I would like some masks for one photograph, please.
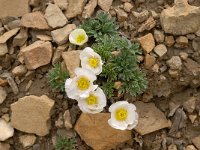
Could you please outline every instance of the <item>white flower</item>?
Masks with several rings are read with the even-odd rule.
[[[70,33],[69,38],[70,43],[81,46],[82,45],[88,41],[88,37],[86,33],[83,29],[76,29],[74,30]]]
[[[94,91],[90,92],[89,96],[85,98],[80,98],[78,101],[78,105],[81,110],[85,113],[90,113],[95,114],[101,112],[106,105],[106,97],[102,89],[98,88]]]
[[[103,65],[100,55],[93,51],[95,50],[91,49],[93,48],[87,47],[80,53],[81,65],[82,67],[86,69],[90,70],[96,74],[97,75],[99,75],[102,71],[102,65]]]
[[[134,128],[138,123],[138,114],[137,114],[135,105],[127,102],[125,101],[120,101],[111,105],[109,109],[109,112],[111,112],[111,117],[108,121],[108,123],[111,127],[122,130],[126,130],[126,129],[130,130]]]
[[[93,83],[96,79],[96,77],[94,73],[86,69],[80,68],[76,68],[75,71],[76,77],[67,79],[65,83],[65,90],[67,94],[68,97],[72,99],[79,99],[79,97],[88,97],[90,92],[95,90],[98,86],[99,85],[93,85]]]

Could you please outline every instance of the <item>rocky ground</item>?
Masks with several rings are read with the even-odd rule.
[[[100,150],[112,149],[133,150],[200,150],[200,27],[200,0],[101,0],[29,0],[0,0],[0,119],[0,150],[53,150],[56,144],[56,140],[58,136],[70,138],[75,138],[77,150],[87,150],[91,149]],[[65,68],[70,72],[79,65],[79,47],[74,47],[69,44],[68,39],[69,33],[78,26],[86,19],[94,16],[99,9],[108,12],[117,19],[121,34],[132,41],[136,41],[140,43],[144,54],[138,57],[141,66],[147,75],[148,81],[148,89],[141,95],[136,98],[127,95],[127,100],[135,104],[140,117],[138,126],[132,131],[123,131],[115,130],[108,126],[107,121],[110,115],[105,112],[94,116],[81,113],[75,101],[67,99],[66,94],[52,90],[48,83],[47,74],[52,65],[60,61]]]

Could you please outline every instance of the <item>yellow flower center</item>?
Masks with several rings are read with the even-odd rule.
[[[77,85],[78,89],[84,91],[82,90],[87,90],[89,88],[90,84],[90,80],[88,78],[84,77],[80,77],[77,81]]]
[[[89,57],[89,63],[90,67],[97,68],[99,64],[99,59],[95,57],[91,57],[90,59]]]
[[[85,39],[85,35],[83,34],[81,34],[77,36],[76,39],[77,44],[78,43],[82,43]]]
[[[86,99],[88,105],[93,105],[98,103],[97,97],[93,94],[90,94],[89,97],[86,98]]]
[[[126,109],[122,108],[118,109],[117,109],[115,113],[116,120],[121,121],[127,120],[126,119],[128,115],[128,113]]]

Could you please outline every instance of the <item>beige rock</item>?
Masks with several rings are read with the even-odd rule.
[[[197,117],[196,113],[195,115],[189,115],[189,120],[190,118],[191,123],[194,123],[197,118]]]
[[[26,96],[22,98],[21,98],[16,102],[12,104],[11,105],[11,112],[12,110],[11,119],[11,123],[15,129],[19,130],[23,132],[29,133],[33,133],[39,136],[44,136],[48,134],[51,126],[51,122],[50,119],[51,115],[51,111],[54,105],[54,101],[46,96],[46,95],[39,97],[32,95],[28,96]]]
[[[43,41],[52,41],[52,37],[48,35],[38,34],[37,33],[36,38]]]
[[[68,21],[65,16],[60,9],[56,4],[49,4],[45,11],[45,18],[47,21],[49,26],[53,28],[56,28],[64,26],[67,22]]]
[[[153,17],[149,17],[146,21],[146,22],[143,23],[138,30],[138,32],[142,32],[146,30],[150,31],[151,29],[155,27],[156,23],[156,22]]]
[[[175,144],[171,144],[170,146],[169,144],[168,150],[178,150],[176,145]]]
[[[64,116],[63,114],[65,128],[68,129],[72,128],[71,116],[69,110],[67,110],[64,112]]]
[[[8,16],[19,17],[29,12],[29,3],[28,5],[29,0],[13,0],[15,1],[11,0],[0,0],[0,18],[3,18]]]
[[[188,43],[189,42],[187,37],[183,36],[179,36],[176,40],[177,43],[176,43],[178,47],[182,47],[183,48],[187,47]]]
[[[68,0],[68,9],[67,9],[65,14],[68,19],[70,19],[76,17],[76,16],[81,14],[84,8],[85,4],[85,0]]]
[[[135,110],[139,113],[139,117],[138,124],[135,129],[139,134],[144,135],[148,134],[161,129],[166,128],[171,126],[171,124],[166,118],[163,112],[160,111],[155,105],[156,104],[150,103],[144,103],[140,101],[135,102],[135,103],[137,110]]]
[[[147,20],[149,16],[149,11],[145,9],[144,11],[143,9],[143,11],[139,13],[134,11],[132,11],[133,16],[136,17],[137,21],[141,23]]]
[[[0,141],[0,150],[10,150],[10,145],[5,143],[1,143]]]
[[[35,12],[29,13],[22,16],[21,22],[21,26],[28,28],[41,29],[49,29],[49,27],[45,19],[43,14],[41,12],[37,11]]]
[[[108,12],[112,4],[113,0],[98,0],[98,4],[101,9]]]
[[[180,54],[179,54],[181,59],[184,60],[186,60],[188,57],[188,53],[184,52],[180,52]]]
[[[22,52],[25,64],[28,69],[32,70],[45,65],[49,64],[51,60],[52,56],[52,44],[50,42],[36,41],[36,42],[28,46],[21,50]]]
[[[16,66],[14,69],[13,67],[12,74],[16,76],[20,76],[24,75],[27,71],[27,68],[23,65],[18,65],[20,66]]]
[[[115,129],[109,126],[107,122],[110,117],[110,114],[108,113],[101,113],[93,115],[91,114],[86,114],[82,113],[75,126],[75,129],[83,140],[85,141],[87,145],[91,146],[94,150],[108,150],[114,148],[118,145],[122,143],[126,142],[132,139],[131,133],[132,132],[127,130],[123,131]]]
[[[175,41],[173,36],[166,36],[165,38],[165,42],[168,47],[170,47],[174,45]]]
[[[156,58],[155,57],[148,54],[145,56],[144,64],[146,69],[150,69],[155,63],[156,62]]]
[[[59,45],[61,45],[68,41],[69,35],[73,29],[74,30],[76,27],[76,25],[74,24],[69,24],[64,27],[56,30],[54,30],[52,31],[51,34],[53,38],[54,41]]]
[[[131,3],[127,2],[125,2],[123,6],[123,7],[126,12],[130,12],[133,7],[133,5]]]
[[[0,119],[0,141],[4,141],[13,136],[14,132],[14,130],[12,126],[8,123],[2,119]]]
[[[164,42],[164,38],[165,38],[163,31],[155,30],[154,31],[154,37],[156,41],[156,42],[160,43]]]
[[[2,43],[2,45],[0,42],[0,56],[4,56],[7,52],[8,54],[8,50],[7,45],[6,43]]]
[[[80,52],[82,51],[78,50],[72,50],[74,51],[70,51],[64,52],[62,54],[62,58],[63,58],[68,71],[69,71],[70,77],[74,77],[75,75],[74,70],[78,67],[80,66]]]
[[[195,145],[197,149],[200,149],[200,136],[196,136],[198,137],[194,137],[192,140],[193,144]]]
[[[185,150],[198,150],[192,145],[188,145]]]
[[[196,97],[190,97],[188,100],[183,103],[183,108],[189,113],[193,113],[194,109],[195,111],[196,101]]]
[[[61,46],[57,47],[57,48],[54,53],[52,60],[52,63],[53,65],[57,63],[61,60],[62,56],[62,52],[67,48],[64,46]]]
[[[142,37],[138,38],[139,42],[140,42],[141,46],[146,53],[150,53],[153,49],[155,46],[155,41],[153,35],[150,33]]]
[[[86,19],[87,18],[91,17],[97,5],[97,0],[90,0],[86,6],[85,7],[82,14],[82,17]]]
[[[7,96],[7,94],[4,88],[0,86],[0,104],[2,104],[5,100]]]
[[[200,64],[199,64],[195,61],[191,60],[193,59],[188,58],[187,60],[186,58],[186,63],[184,63],[184,64],[191,74],[195,76],[199,76],[198,75],[200,72]]]
[[[36,136],[34,135],[22,135],[19,137],[19,141],[22,145],[24,149],[25,148],[32,146],[35,142],[36,140]]]
[[[117,8],[119,9],[115,9],[115,10],[117,14],[118,21],[121,22],[125,21],[127,19],[128,15],[123,9]]]
[[[160,44],[158,45],[154,48],[154,52],[160,57],[164,56],[167,52],[167,49],[165,45],[164,44]]]
[[[198,7],[194,6],[190,6],[187,1],[188,0],[175,0],[175,4],[173,7],[165,9],[161,12],[160,19],[162,27],[166,33],[168,33],[176,35],[183,35],[191,33],[196,33],[194,32],[198,31],[200,24],[200,10]]]
[[[13,45],[14,47],[19,46],[20,46],[20,47],[24,45],[27,40],[28,36],[27,29],[22,28],[18,34],[14,37],[13,41]]]
[[[68,4],[68,0],[54,0],[54,2],[57,6],[58,4],[58,8],[59,6],[61,10],[67,10]]]
[[[8,40],[12,37],[17,34],[17,33],[20,29],[21,28],[17,28],[13,29],[5,33],[1,36],[0,37],[0,43],[6,43],[7,41]]]
[[[170,68],[170,69],[175,70],[181,70],[182,68],[182,62],[179,56],[172,56],[171,59],[170,59],[166,62],[167,64]]]

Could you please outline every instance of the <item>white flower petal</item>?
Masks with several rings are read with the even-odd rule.
[[[75,74],[78,76],[85,76],[93,82],[94,81],[98,78],[96,76],[92,71],[82,68],[76,68],[75,70]]]
[[[108,122],[108,124],[112,127],[116,129],[122,130],[126,130],[128,125],[129,124],[125,124],[127,123],[123,121],[124,122],[116,122],[112,119],[109,119]]]
[[[117,129],[126,130],[123,128],[125,128],[129,130],[133,129],[136,126],[138,122],[138,115],[136,111],[135,112],[136,108],[134,104],[131,104],[125,101],[120,101],[118,102],[117,102],[111,105],[109,109],[109,112],[111,112],[111,117],[109,123],[111,126]],[[127,110],[127,116],[125,120],[117,120],[115,114],[117,109],[121,109],[122,108],[126,110]]]
[[[87,69],[93,72],[94,74],[98,75],[102,72],[102,68],[103,62],[102,64],[101,56],[95,52],[94,51],[92,48],[88,47],[87,47],[81,52],[80,56],[82,69],[83,68]],[[89,61],[89,59],[92,57],[97,58],[99,62],[97,67],[95,68],[90,66]]]
[[[119,101],[113,104],[109,107],[109,112],[114,112],[117,108],[121,107],[120,108],[129,103],[126,101]]]
[[[70,43],[77,45],[82,45],[88,41],[88,37],[86,33],[83,29],[76,29],[74,30],[70,33],[69,38]],[[84,40],[80,42],[77,42],[76,40],[79,35],[80,37],[80,35],[84,36]]]

